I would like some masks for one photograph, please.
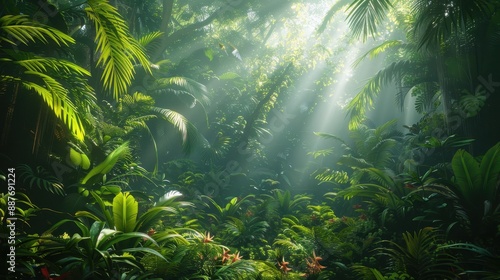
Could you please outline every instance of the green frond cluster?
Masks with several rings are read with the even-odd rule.
[[[371,78],[357,95],[349,103],[347,107],[347,111],[350,116],[349,129],[353,130],[359,127],[361,123],[365,120],[366,113],[369,109],[373,109],[375,99],[381,91],[382,87],[394,79],[404,76],[405,73],[412,70],[412,62],[408,60],[403,60],[394,62],[385,68],[379,71],[375,76]]]
[[[353,36],[357,38],[362,37],[364,41],[369,35],[374,36],[377,32],[377,28],[383,21],[386,17],[388,12],[392,6],[392,1],[388,0],[354,0],[350,5],[348,9],[349,10],[348,17],[348,22],[353,32]]]
[[[85,81],[91,74],[82,67],[68,61],[51,57],[42,57],[31,53],[18,50],[11,50],[3,49],[0,60],[4,63],[5,71],[1,78],[3,82],[18,84],[25,89],[37,93],[52,111],[58,119],[62,120],[77,139],[83,141],[85,134],[85,130],[80,116],[73,102],[72,91],[76,90],[81,95],[89,95],[81,100],[93,98],[92,90]],[[58,30],[32,21],[26,16],[20,15],[16,16],[7,15],[0,18],[0,42],[7,42],[17,48],[18,43],[26,44],[40,42],[47,45],[51,41],[60,46],[67,46],[74,43],[74,39]],[[70,83],[74,87],[69,87]]]
[[[37,22],[30,19],[29,15],[5,15],[0,18],[0,42],[5,42],[13,46],[17,46],[20,43],[26,45],[30,43],[43,42],[41,43],[47,44],[51,41],[55,43],[59,46],[67,46],[75,42],[73,38],[55,28],[50,27]]]
[[[97,0],[90,0],[86,2],[88,6],[85,11],[90,20],[94,23],[96,34],[95,40],[96,44],[96,53],[98,56],[97,65],[103,67],[103,73],[101,77],[105,90],[111,92],[114,99],[118,100],[122,95],[126,93],[134,77],[134,63],[140,63],[147,72],[150,72],[150,64],[146,55],[142,47],[130,34],[126,23],[118,12],[116,8],[106,2]]]

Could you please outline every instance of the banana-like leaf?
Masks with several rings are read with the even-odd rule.
[[[479,163],[469,153],[464,150],[458,150],[455,154],[452,160],[452,167],[455,177],[455,181],[459,195],[467,202],[470,204],[473,204],[478,201],[478,200],[481,195],[478,191],[481,189],[482,181],[481,173]]]
[[[497,193],[498,187],[498,181],[500,173],[500,142],[494,146],[487,151],[483,158],[481,162],[480,168],[480,172],[482,180],[482,192],[486,198],[491,199],[495,197]]]
[[[107,173],[112,169],[119,159],[123,157],[129,153],[130,151],[128,144],[128,142],[126,142],[120,146],[110,153],[105,160],[95,167],[82,179],[81,184],[84,185],[93,177],[100,174],[103,175]]]
[[[132,232],[135,228],[138,212],[138,203],[133,196],[129,193],[125,193],[119,192],[113,200],[113,213],[114,223],[116,230],[124,232]]]

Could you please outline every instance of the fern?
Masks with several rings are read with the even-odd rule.
[[[17,168],[20,173],[20,177],[24,183],[26,183],[31,188],[37,187],[46,191],[63,196],[65,195],[64,185],[54,176],[49,174],[42,166],[38,166],[33,170],[29,165],[23,164]]]

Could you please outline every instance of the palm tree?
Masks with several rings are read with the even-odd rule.
[[[332,6],[319,29],[321,32],[338,9],[350,3],[347,8],[347,18],[354,37],[365,40],[370,36],[378,35],[380,25],[387,20],[387,14],[396,15],[398,25],[405,31],[407,42],[395,41],[386,41],[366,54],[374,56],[389,49],[402,51],[408,55],[395,60],[369,80],[363,88],[347,107],[351,117],[350,128],[354,128],[361,124],[368,108],[372,108],[374,100],[384,86],[393,81],[400,85],[400,101],[409,91],[418,96],[419,106],[425,100],[432,100],[434,96],[439,96],[446,115],[452,111],[452,104],[461,97],[456,94],[466,91],[473,92],[482,82],[476,78],[481,75],[487,75],[498,70],[493,61],[493,51],[498,43],[494,39],[498,31],[498,21],[494,15],[500,6],[497,1],[482,0],[460,1],[429,1],[415,0],[407,2],[392,0],[356,0],[352,1],[340,1]],[[412,91],[417,86],[419,91]],[[401,14],[404,10],[409,11]]]
[[[2,64],[0,75],[3,90],[9,93],[11,102],[9,106],[6,118],[6,125],[2,138],[4,145],[7,138],[18,92],[32,92],[36,93],[57,118],[61,120],[78,140],[83,140],[85,133],[84,123],[82,119],[82,112],[76,108],[86,108],[80,105],[94,103],[93,91],[86,81],[90,74],[86,69],[69,61],[52,56],[42,55],[34,51],[35,46],[42,46],[61,49],[75,42],[73,38],[54,28],[39,23],[33,20],[26,15],[5,15],[0,18],[0,58]]]

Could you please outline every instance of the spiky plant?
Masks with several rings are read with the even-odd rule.
[[[416,280],[431,279],[456,279],[460,270],[455,257],[448,253],[443,248],[443,239],[438,233],[431,228],[425,228],[413,233],[407,232],[403,234],[404,245],[400,245],[393,241],[382,241],[381,246],[378,250],[381,255],[388,256],[392,261],[387,269],[390,271],[401,272],[405,272]]]

